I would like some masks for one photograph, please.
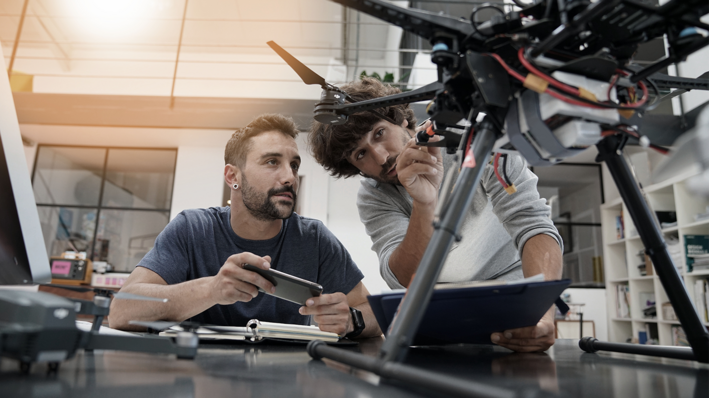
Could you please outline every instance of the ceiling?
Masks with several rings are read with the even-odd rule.
[[[355,75],[346,73],[332,74],[345,61],[351,66],[372,70],[393,68],[385,62],[388,52],[398,54],[398,42],[390,43],[386,40],[396,28],[352,10],[345,12],[340,5],[324,0],[121,0],[29,0],[14,60],[12,54],[25,0],[0,0],[0,39],[6,66],[13,61],[13,72],[29,74],[34,78],[32,92],[39,93],[110,95],[140,95],[198,97],[282,98],[314,99],[319,97],[318,87],[305,87],[294,72],[265,44],[268,40],[274,40],[323,76],[335,76],[333,83],[341,83]]]

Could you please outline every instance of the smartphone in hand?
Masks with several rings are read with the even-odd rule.
[[[316,283],[312,282],[272,269],[265,270],[250,264],[244,264],[243,268],[250,271],[257,273],[266,279],[274,285],[275,289],[275,293],[266,292],[261,289],[258,290],[265,293],[297,304],[304,305],[308,298],[320,296],[323,290],[322,286]]]

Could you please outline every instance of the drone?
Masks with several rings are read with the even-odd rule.
[[[175,354],[178,359],[193,359],[197,354],[198,340],[196,334],[189,330],[178,333],[175,339],[151,336],[99,334],[99,329],[103,319],[109,312],[111,297],[119,299],[147,300],[164,302],[168,300],[100,289],[59,285],[47,285],[82,292],[92,291],[96,293],[94,300],[67,299],[50,293],[15,290],[0,290],[0,356],[18,360],[21,373],[29,373],[33,363],[47,362],[49,372],[56,372],[61,362],[71,358],[81,349],[88,351],[102,349],[118,350],[151,353]],[[76,314],[90,315],[94,317],[93,325],[89,331],[78,329],[76,322]]]
[[[438,80],[415,90],[369,100],[355,101],[343,90],[329,83],[272,41],[268,43],[301,78],[305,84],[320,84],[323,93],[314,108],[314,119],[323,124],[345,124],[350,116],[364,111],[382,115],[381,108],[426,100],[432,127],[416,134],[417,145],[445,147],[448,154],[460,154],[461,168],[454,185],[444,183],[439,199],[445,212],[434,223],[434,232],[377,360],[312,342],[308,350],[315,359],[325,357],[386,376],[457,394],[476,391],[476,387],[442,383],[441,375],[427,376],[403,363],[450,247],[457,236],[483,169],[495,151],[495,169],[499,153],[518,151],[531,166],[552,166],[595,145],[599,152],[596,162],[606,162],[666,292],[687,334],[691,347],[653,347],[582,340],[579,346],[589,352],[608,350],[709,362],[709,334],[697,315],[667,251],[663,236],[621,151],[632,137],[642,145],[666,154],[669,150],[653,143],[629,122],[633,115],[641,115],[665,101],[690,90],[709,90],[708,73],[696,79],[669,76],[659,72],[709,44],[709,25],[699,19],[709,12],[707,0],[671,0],[659,7],[636,0],[537,0],[529,3],[513,0],[518,9],[507,12],[489,3],[475,7],[468,19],[403,8],[380,0],[331,0],[335,2],[383,20],[430,41],[432,62],[437,66]],[[666,38],[669,53],[665,58],[643,65],[632,62],[639,45],[657,38]],[[480,23],[475,17],[483,8],[497,11],[490,19]]]

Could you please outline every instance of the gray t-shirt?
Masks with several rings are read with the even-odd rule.
[[[341,292],[347,294],[363,279],[363,275],[352,260],[346,249],[320,221],[303,217],[293,213],[291,217],[284,220],[282,228],[278,235],[268,240],[247,240],[236,235],[230,225],[230,207],[205,209],[184,210],[168,224],[158,237],[153,248],[138,264],[157,273],[170,285],[205,277],[216,275],[229,256],[243,252],[250,252],[260,256],[270,255],[272,268],[294,276],[321,284],[325,293]],[[248,302],[240,302],[230,305],[216,305],[191,319],[196,322],[218,325],[245,326],[250,319],[257,319],[261,321],[297,324],[310,324],[310,317],[298,314],[299,305],[260,292],[257,297]]]
[[[550,218],[550,209],[540,197],[536,188],[538,179],[526,166],[525,161],[518,155],[510,154],[506,166],[507,174],[518,190],[509,196],[495,176],[492,165],[486,165],[475,193],[471,207],[461,228],[462,241],[453,243],[439,278],[439,282],[456,282],[476,280],[498,279],[509,280],[522,278],[520,255],[526,241],[537,234],[545,234],[554,238],[562,246],[562,240]],[[403,186],[380,183],[365,177],[361,182],[357,202],[360,218],[373,243],[372,248],[379,256],[381,275],[391,288],[404,288],[391,270],[388,263],[390,256],[403,240],[406,234],[413,206],[413,200]],[[444,167],[447,174],[453,166],[452,155],[444,155]]]

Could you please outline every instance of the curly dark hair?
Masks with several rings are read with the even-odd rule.
[[[371,112],[362,112],[350,116],[344,125],[330,125],[313,121],[308,139],[310,152],[319,164],[323,166],[331,175],[337,178],[342,177],[346,178],[360,174],[359,169],[350,163],[347,158],[358,142],[381,118]],[[360,101],[372,99],[399,93],[399,89],[385,84],[374,78],[364,78],[359,81],[349,83],[340,87],[344,91],[356,101]],[[416,119],[413,111],[408,104],[379,108],[377,111],[387,116],[400,124],[407,119],[409,128],[416,126]]]
[[[278,114],[264,114],[255,118],[245,127],[236,130],[226,145],[224,158],[226,164],[230,164],[238,167],[243,168],[248,153],[251,149],[250,137],[251,138],[267,131],[278,131],[285,135],[295,139],[299,132],[295,123],[292,118]]]

